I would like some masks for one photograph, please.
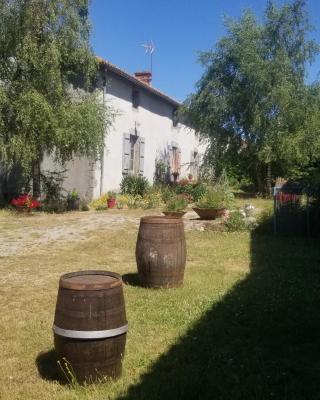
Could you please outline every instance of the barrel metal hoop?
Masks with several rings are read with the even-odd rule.
[[[55,325],[53,325],[53,332],[58,335],[61,336],[69,338],[78,339],[99,339],[117,336],[126,333],[128,330],[128,324],[127,324],[118,328],[106,330],[92,331],[85,331],[69,330],[61,328]]]

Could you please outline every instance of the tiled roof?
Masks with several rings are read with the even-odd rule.
[[[136,78],[136,77],[121,69],[108,61],[107,61],[100,57],[97,57],[98,61],[99,61],[100,65],[104,66],[106,69],[111,71],[117,75],[122,77],[123,78],[153,94],[169,103],[175,107],[180,107],[181,103],[165,94],[149,85]]]

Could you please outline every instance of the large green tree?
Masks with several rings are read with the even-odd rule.
[[[206,69],[197,86],[197,91],[187,99],[183,110],[192,125],[204,136],[210,138],[207,159],[219,174],[222,167],[234,172],[236,170],[251,177],[260,192],[271,191],[271,179],[277,174],[289,175],[293,171],[301,170],[316,158],[320,143],[319,104],[319,89],[317,85],[307,86],[305,82],[307,62],[312,62],[318,50],[316,43],[306,38],[310,29],[304,0],[296,0],[281,7],[277,7],[270,1],[268,2],[263,23],[259,23],[251,12],[245,12],[238,21],[226,20],[227,35],[221,39],[213,50],[200,54],[200,61]]]
[[[109,119],[105,107],[93,87],[97,76],[98,64],[89,44],[88,0],[0,0],[0,162],[5,165],[20,164],[25,172],[36,175],[39,163],[45,152],[52,154],[61,164],[77,156],[87,156],[94,159],[98,158],[104,144],[104,137]]]

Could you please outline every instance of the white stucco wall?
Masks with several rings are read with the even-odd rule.
[[[136,127],[137,134],[145,139],[144,166],[144,176],[152,183],[154,178],[155,162],[158,152],[164,150],[173,142],[177,142],[181,150],[181,177],[187,176],[189,164],[191,160],[191,151],[197,148],[200,154],[204,152],[205,146],[200,144],[193,131],[189,128],[179,123],[176,127],[173,126],[172,117],[174,106],[161,98],[140,88],[140,105],[137,109],[132,106],[132,84],[124,79],[111,74],[108,78],[105,100],[117,113],[112,127],[106,137],[103,161],[103,179],[101,179],[101,162],[91,163],[85,158],[78,158],[64,166],[67,171],[63,187],[66,192],[70,191],[74,188],[79,192],[80,196],[90,199],[99,197],[100,193],[104,193],[110,190],[118,190],[122,179],[123,133],[133,133]],[[41,166],[42,171],[61,170],[61,167],[54,163],[52,157],[45,156]],[[101,89],[101,102],[103,98]]]
[[[139,136],[144,137],[145,141],[144,175],[151,183],[153,182],[157,152],[166,149],[171,142],[177,142],[181,150],[181,176],[186,176],[188,172],[188,167],[191,160],[191,151],[196,148],[200,153],[204,152],[205,146],[200,144],[198,139],[195,135],[193,130],[179,123],[175,128],[173,125],[172,118],[173,106],[161,99],[145,91],[140,90],[140,105],[137,109],[132,106],[131,94],[132,85],[123,80],[113,77],[108,81],[107,94],[106,98],[109,103],[118,113],[112,128],[109,133],[106,139],[106,146],[104,158],[103,186],[102,191],[117,190],[122,178],[123,133],[132,133],[136,127]]]

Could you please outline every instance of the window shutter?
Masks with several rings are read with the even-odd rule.
[[[180,146],[177,150],[177,171],[179,174],[180,176],[181,174],[181,149]]]
[[[144,163],[145,145],[145,138],[141,137],[139,139],[139,151],[140,155],[139,166],[139,175],[143,176],[144,174]]]
[[[123,145],[122,164],[122,174],[127,175],[129,174],[130,158],[130,134],[128,133],[124,133],[123,136]]]

